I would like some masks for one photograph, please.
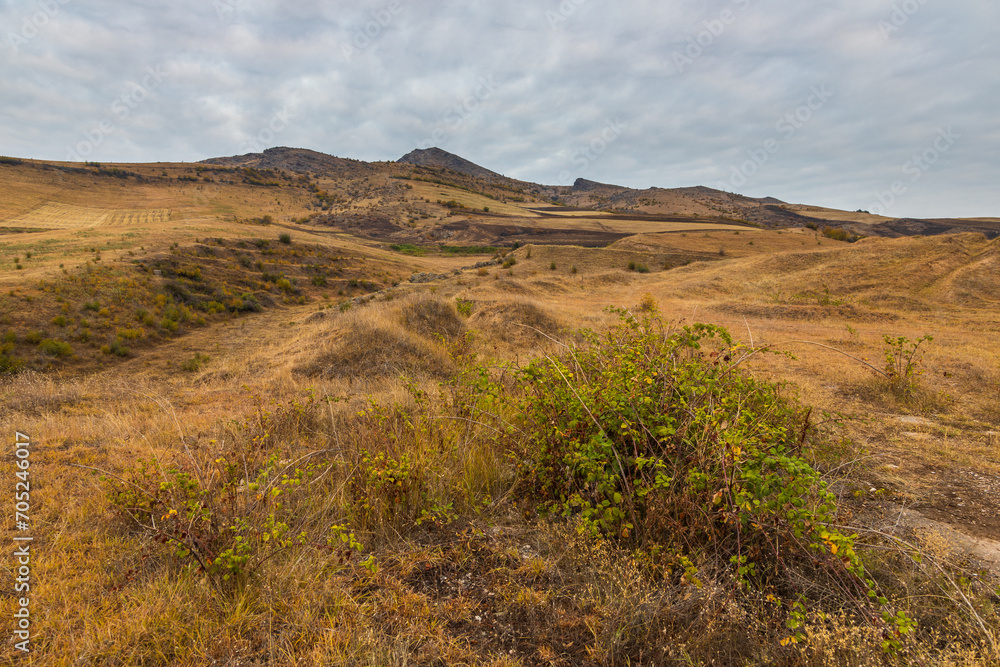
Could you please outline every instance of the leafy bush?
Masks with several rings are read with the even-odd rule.
[[[508,269],[512,267],[518,263],[515,257],[511,255],[504,262],[502,266],[504,269]]]
[[[23,361],[14,355],[16,335],[12,331],[8,331],[3,338],[3,342],[0,346],[0,375],[17,373],[23,367]]]
[[[239,297],[232,299],[227,303],[227,308],[234,312],[258,312],[264,309],[253,294],[245,293]]]
[[[621,323],[605,335],[585,334],[589,344],[576,351],[535,361],[522,371],[519,384],[526,388],[519,412],[524,434],[515,451],[522,498],[530,499],[529,509],[544,516],[572,517],[594,535],[603,535],[642,550],[667,575],[700,587],[699,570],[727,567],[741,588],[793,599],[811,592],[801,579],[802,568],[810,570],[812,582],[824,581],[872,623],[885,629],[889,649],[896,649],[913,624],[905,616],[892,614],[854,549],[854,537],[837,530],[837,502],[818,472],[802,456],[803,447],[823,447],[822,434],[811,430],[804,410],[781,394],[778,387],[742,373],[737,365],[747,349],[735,344],[724,328],[700,323],[669,334],[656,313],[645,313],[640,321],[620,310]],[[800,640],[795,617],[788,617],[789,641]]]
[[[459,314],[465,317],[470,317],[473,309],[474,303],[473,301],[456,297],[456,307]]]
[[[288,245],[292,243],[292,239],[289,233],[282,233],[279,237],[279,241],[280,243]]]
[[[39,343],[38,348],[42,353],[55,357],[62,358],[71,356],[73,352],[72,346],[68,343],[64,341],[60,341],[53,339],[45,339]]]
[[[130,352],[129,348],[125,345],[121,339],[116,338],[110,345],[104,345],[100,348],[103,353],[108,355],[113,354],[120,357],[125,357],[129,356]]]
[[[822,229],[823,235],[834,240],[842,241],[852,243],[856,242],[862,237],[852,232],[839,228],[834,228],[827,226]]]
[[[116,336],[119,340],[132,340],[141,339],[146,336],[145,330],[140,327],[134,328],[117,329]]]

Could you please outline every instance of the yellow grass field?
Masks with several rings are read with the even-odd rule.
[[[108,226],[125,226],[164,223],[170,219],[170,209],[107,209],[91,208],[55,203],[46,204],[23,215],[0,221],[0,225],[10,227],[19,227],[39,229],[76,229],[103,225]]]

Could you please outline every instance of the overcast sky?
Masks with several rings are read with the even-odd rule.
[[[435,145],[506,175],[547,184],[570,184],[578,177],[641,188],[705,185],[745,194],[904,217],[1000,216],[1000,3],[993,0],[366,0],[348,2],[239,0],[0,0],[0,154],[45,159],[111,162],[192,161],[290,145],[363,160],[394,160],[415,148]]]

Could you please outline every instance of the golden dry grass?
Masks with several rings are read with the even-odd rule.
[[[725,325],[740,340],[794,353],[795,357],[759,354],[745,365],[757,376],[786,382],[817,412],[844,412],[865,418],[846,423],[854,444],[835,479],[852,522],[881,530],[894,521],[890,500],[975,536],[988,538],[1000,513],[993,484],[1000,480],[1000,379],[998,242],[971,235],[839,243],[808,232],[721,231],[639,235],[606,250],[535,246],[518,249],[510,270],[469,271],[426,287],[405,284],[409,272],[458,268],[465,258],[399,257],[368,241],[292,228],[293,248],[307,242],[363,259],[364,275],[398,285],[341,311],[348,296],[288,303],[193,330],[104,370],[20,374],[0,384],[0,430],[28,432],[38,445],[32,464],[36,560],[33,564],[34,665],[200,665],[411,664],[542,665],[707,664],[858,665],[893,664],[879,649],[880,635],[850,617],[807,617],[806,643],[782,648],[762,606],[736,604],[720,573],[706,573],[702,590],[653,576],[640,557],[579,536],[570,523],[526,523],[510,502],[511,463],[493,445],[493,431],[446,411],[455,355],[472,354],[487,362],[521,361],[579,342],[577,328],[603,329],[616,319],[605,306],[657,307],[678,324],[704,321]],[[99,475],[81,465],[125,475],[142,458],[185,466],[210,466],[226,448],[264,442],[282,463],[321,450],[335,464],[318,493],[299,500],[303,525],[346,521],[357,504],[349,482],[369,453],[409,457],[421,480],[394,519],[354,515],[365,552],[377,555],[378,571],[364,569],[357,554],[340,563],[319,547],[279,554],[262,565],[255,584],[223,595],[114,510]],[[0,194],[1,216],[9,219],[54,202],[79,209],[172,210],[172,220],[148,218],[129,226],[130,237],[102,225],[80,238],[61,230],[2,237],[3,261],[19,256],[26,268],[2,271],[4,288],[20,290],[84,261],[91,244],[101,245],[105,260],[130,259],[129,252],[164,253],[195,238],[251,239],[284,231],[235,223],[230,216],[305,214],[300,196],[262,188],[196,184],[122,187],[118,180],[59,174],[73,185],[56,198],[56,174],[0,167],[0,175],[22,184]],[[915,652],[927,665],[996,665],[983,634],[954,592],[930,565],[916,566],[901,552],[866,550],[870,570],[925,622]],[[930,558],[955,564],[989,631],[999,632],[990,567],[919,529],[908,537]],[[915,338],[934,335],[921,360],[918,393],[902,397],[849,354],[882,368],[885,334]],[[13,497],[13,459],[0,460],[0,495]],[[978,522],[943,490],[975,500]],[[696,260],[664,272],[661,263],[674,255]],[[180,370],[195,353],[211,358],[195,371]],[[14,600],[0,595],[0,616],[11,618]],[[628,270],[628,262],[649,263],[649,274]],[[381,420],[373,404],[399,407]],[[189,173],[180,165],[162,167],[172,174]],[[10,592],[10,568],[0,586]]]

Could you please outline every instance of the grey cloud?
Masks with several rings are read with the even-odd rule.
[[[194,160],[237,153],[250,140],[269,140],[367,160],[395,159],[429,137],[440,137],[440,146],[507,175],[555,184],[563,173],[638,187],[720,184],[772,137],[783,141],[739,190],[744,193],[853,209],[864,208],[904,173],[906,164],[932,144],[939,129],[951,125],[962,135],[888,210],[896,216],[1000,215],[1000,195],[994,185],[1000,161],[1000,90],[994,80],[1000,64],[1000,44],[991,34],[1000,10],[988,0],[825,0],[806,4],[789,0],[690,0],[673,2],[589,0],[486,1],[372,0],[353,2],[238,0],[155,2],[95,0],[9,0],[0,5],[0,153],[61,160],[106,118],[115,124],[88,158],[104,161]],[[836,93],[787,139],[776,126],[787,113],[795,112],[819,84]],[[111,106],[141,84],[148,67],[161,68],[169,75],[123,115]],[[617,117],[629,126],[578,172],[580,147],[599,146],[603,127]],[[20,33],[45,6],[58,8],[27,38]],[[694,43],[697,56],[679,72],[674,58]],[[503,84],[486,97],[475,93],[483,76]],[[268,131],[282,111],[293,115],[279,132]]]

